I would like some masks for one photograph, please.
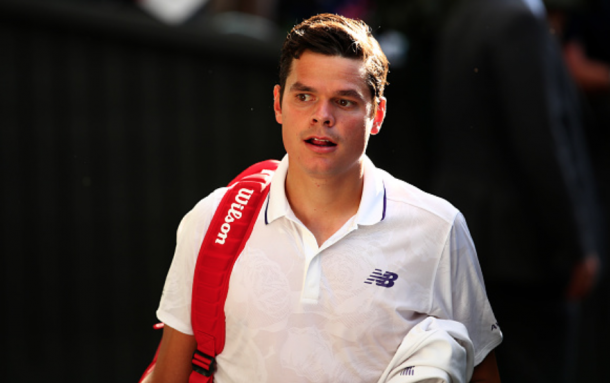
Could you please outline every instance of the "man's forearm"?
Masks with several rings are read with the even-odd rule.
[[[501,383],[499,372],[495,355],[495,351],[491,351],[481,363],[474,368],[472,379],[471,378],[471,383]]]

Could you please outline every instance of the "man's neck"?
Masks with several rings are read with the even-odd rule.
[[[296,171],[291,174],[290,169],[287,175],[285,188],[287,198],[295,215],[315,236],[319,247],[335,233],[352,217],[357,213],[360,203],[363,187],[363,177],[361,172],[344,177],[318,178],[306,176],[299,176]]]

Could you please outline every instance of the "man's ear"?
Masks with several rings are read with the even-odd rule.
[[[387,101],[385,97],[381,97],[376,109],[372,127],[371,130],[371,135],[375,135],[379,133],[383,122],[385,118],[386,112]]]
[[[281,100],[281,98],[280,85],[275,85],[273,93],[274,93],[274,109],[276,121],[280,124],[282,124]]]

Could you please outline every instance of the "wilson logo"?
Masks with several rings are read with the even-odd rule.
[[[413,366],[409,366],[411,367],[407,367],[402,370],[399,375],[402,376],[411,376],[415,375],[415,367]]]
[[[388,288],[394,286],[394,281],[398,279],[398,275],[394,273],[387,271],[382,275],[382,270],[378,269],[374,269],[376,270],[369,276],[364,283],[369,284],[376,282],[376,286],[382,286]]]
[[[242,216],[242,212],[244,208],[247,204],[254,191],[249,189],[241,188],[235,198],[235,203],[232,203],[226,215],[225,220],[218,233],[216,238],[215,243],[223,245],[231,228],[231,224],[236,220],[239,220]]]

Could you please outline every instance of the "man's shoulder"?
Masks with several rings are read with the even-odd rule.
[[[460,211],[448,201],[438,196],[428,193],[413,185],[405,181],[396,178],[384,170],[378,169],[381,173],[386,187],[388,204],[393,204],[396,211],[402,214],[412,214],[417,213],[428,217],[432,219],[439,220],[451,225]],[[391,205],[388,210],[391,211]]]
[[[198,201],[190,211],[184,216],[183,221],[193,221],[201,223],[202,222],[209,222],[214,213],[223,197],[226,193],[229,187],[222,187],[216,189],[209,194],[205,197]]]

